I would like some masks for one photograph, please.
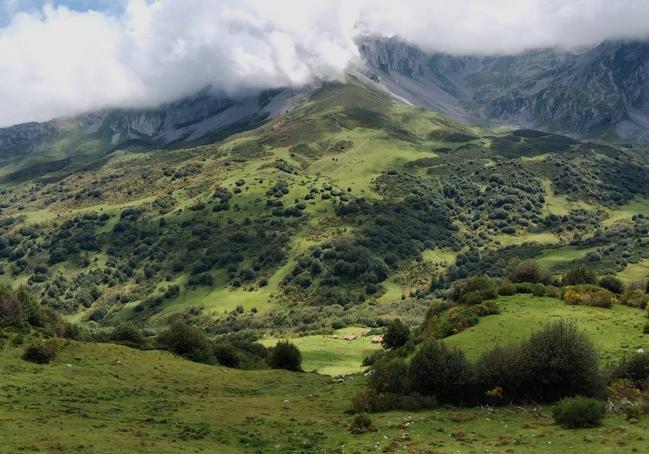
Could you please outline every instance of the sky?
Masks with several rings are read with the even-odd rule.
[[[42,121],[108,107],[150,107],[188,95],[209,86],[229,94],[244,90],[303,85],[317,79],[336,79],[343,76],[348,67],[361,63],[355,39],[366,34],[401,37],[431,52],[439,51],[457,54],[510,54],[541,47],[571,48],[595,45],[606,39],[648,38],[649,34],[649,0],[244,0],[0,0],[0,127],[30,121]]]

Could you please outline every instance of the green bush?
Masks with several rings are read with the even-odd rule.
[[[24,360],[39,364],[46,364],[52,361],[56,356],[56,346],[51,342],[45,342],[39,341],[29,345],[24,351],[22,358]]]
[[[233,345],[226,343],[221,343],[214,346],[214,355],[219,364],[227,367],[234,368],[239,367],[241,362],[240,357],[237,351]]]
[[[528,397],[538,402],[553,402],[567,396],[582,395],[590,397],[597,397],[603,394],[604,385],[599,371],[596,351],[591,341],[571,323],[559,322],[547,326],[542,330],[531,335],[528,341],[523,344],[523,361],[520,367],[525,370],[528,378],[525,384]]]
[[[373,432],[378,430],[374,425],[370,416],[366,413],[362,413],[354,416],[350,428],[350,432],[354,434],[360,434],[372,431]]]
[[[624,293],[625,288],[623,282],[618,278],[614,276],[604,276],[599,280],[598,285],[603,288],[611,292],[616,294],[620,294]]]
[[[597,280],[595,272],[590,268],[584,265],[579,265],[572,268],[566,272],[563,276],[562,281],[562,285],[579,285],[596,284]]]
[[[401,393],[377,393],[370,391],[361,390],[352,398],[351,407],[351,412],[356,413],[363,413],[367,412],[371,413],[392,411],[396,410],[407,411],[417,411],[435,408],[438,404],[437,400],[432,396],[424,396],[418,393],[403,394]]]
[[[406,344],[410,337],[410,330],[399,318],[388,322],[385,334],[384,333],[382,344],[385,349],[392,349],[400,347]]]
[[[630,290],[626,292],[621,295],[619,300],[621,304],[632,307],[640,309],[646,309],[649,302],[649,294],[647,294],[642,290],[636,289],[634,290]]]
[[[423,344],[413,357],[409,365],[408,376],[413,390],[427,396],[435,396],[440,403],[452,403],[456,404],[465,402],[471,398],[471,393],[467,393],[467,388],[473,381],[473,368],[461,351],[449,348],[440,341],[428,341]]]
[[[301,353],[295,345],[287,341],[279,341],[274,348],[269,349],[268,363],[271,368],[278,369],[284,369],[292,371],[302,371],[301,364],[302,358]]]
[[[514,261],[510,266],[506,275],[508,280],[513,283],[536,283],[546,285],[551,284],[553,279],[550,272],[540,267],[538,263],[533,260],[526,260],[522,261]]]
[[[525,400],[527,391],[526,384],[529,380],[527,372],[521,365],[526,363],[525,352],[521,345],[513,344],[505,346],[497,346],[485,352],[480,356],[475,365],[476,379],[481,392],[482,398],[492,405],[500,405]]]
[[[141,330],[132,322],[125,322],[116,326],[110,334],[110,339],[112,342],[124,344],[128,346],[139,348],[145,344],[145,338]]]
[[[408,380],[408,366],[404,360],[400,358],[394,358],[384,357],[375,363],[368,378],[368,385],[377,393],[392,393],[407,394],[410,388]]]
[[[195,327],[192,327],[180,321],[174,321],[168,329],[161,333],[158,339],[159,343],[165,348],[175,353],[197,362],[213,362],[212,346],[205,333]]]
[[[563,398],[553,409],[553,416],[555,423],[565,428],[572,428],[570,429],[596,427],[600,425],[606,411],[606,405],[604,401],[589,398],[579,397]]]
[[[643,387],[649,378],[649,352],[636,352],[633,355],[623,358],[613,370],[612,373],[612,378],[617,379],[627,379],[632,381],[635,388],[639,389]]]

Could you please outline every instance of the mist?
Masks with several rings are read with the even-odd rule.
[[[55,2],[43,4],[31,2],[28,9],[22,8],[16,0],[4,0],[1,9],[11,16],[0,31],[0,126],[32,121],[42,121],[108,107],[150,107],[188,95],[208,86],[231,95],[248,90],[304,85],[316,79],[340,79],[350,66],[360,64],[360,56],[354,40],[365,35],[398,36],[429,51],[459,54],[509,54],[542,47],[574,48],[595,45],[607,39],[645,39],[649,34],[649,2],[629,0],[468,0],[436,1],[338,0],[297,2],[284,0],[128,0],[118,10],[101,8],[104,1],[96,3],[98,10],[74,10]]]

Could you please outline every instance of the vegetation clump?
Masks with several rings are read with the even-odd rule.
[[[552,411],[555,423],[565,428],[575,429],[596,427],[600,425],[606,411],[606,404],[604,401],[577,396],[563,399],[555,405]]]
[[[291,371],[302,371],[301,363],[302,361],[302,356],[300,350],[293,344],[287,341],[279,341],[274,348],[269,349],[268,362],[269,366],[274,369],[283,369]]]

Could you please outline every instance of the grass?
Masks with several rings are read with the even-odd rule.
[[[290,338],[289,340],[299,348],[303,357],[303,370],[308,371],[314,371],[324,375],[336,376],[356,374],[366,370],[361,364],[364,357],[371,352],[380,348],[380,344],[373,344],[370,336],[364,336],[365,328],[351,327],[337,330],[335,335],[315,335]],[[261,342],[267,346],[274,346],[279,339],[275,338],[265,338]],[[352,334],[358,337],[354,341],[348,341],[341,338],[347,334]]]
[[[624,270],[618,273],[617,276],[626,283],[643,280],[649,277],[649,259],[646,258],[641,260],[637,263],[628,263]]]
[[[0,370],[3,375],[0,397],[0,421],[2,425],[2,453],[36,453],[69,452],[103,454],[216,452],[221,453],[333,453],[376,452],[453,454],[478,452],[530,454],[544,452],[578,452],[588,442],[588,453],[645,452],[649,449],[647,417],[643,417],[638,424],[627,423],[622,415],[608,416],[600,428],[567,431],[552,424],[550,408],[453,409],[445,408],[421,412],[393,412],[371,415],[378,431],[354,436],[348,430],[352,416],[345,413],[351,398],[366,382],[362,377],[349,378],[342,383],[334,383],[330,378],[316,374],[279,371],[243,371],[192,363],[163,352],[134,350],[119,346],[73,343],[66,346],[51,365],[39,366],[19,360],[20,349],[7,346],[0,352]]]
[[[535,297],[523,295],[498,298],[501,314],[481,318],[477,325],[446,339],[447,344],[463,349],[469,357],[475,359],[485,350],[495,345],[521,341],[528,337],[533,332],[542,328],[549,322],[561,320],[572,321],[592,339],[603,363],[619,358],[640,348],[649,349],[649,336],[642,333],[642,329],[646,320],[645,313],[640,310],[618,305],[610,309],[568,305],[560,300],[547,297]]]
[[[649,199],[635,199],[617,209],[612,210],[608,210],[609,217],[602,222],[603,226],[607,227],[624,220],[629,220],[633,215],[640,214],[649,215]]]
[[[576,260],[584,258],[588,253],[596,250],[596,247],[580,249],[570,246],[565,247],[548,249],[543,251],[541,255],[535,259],[541,266],[551,270]]]

